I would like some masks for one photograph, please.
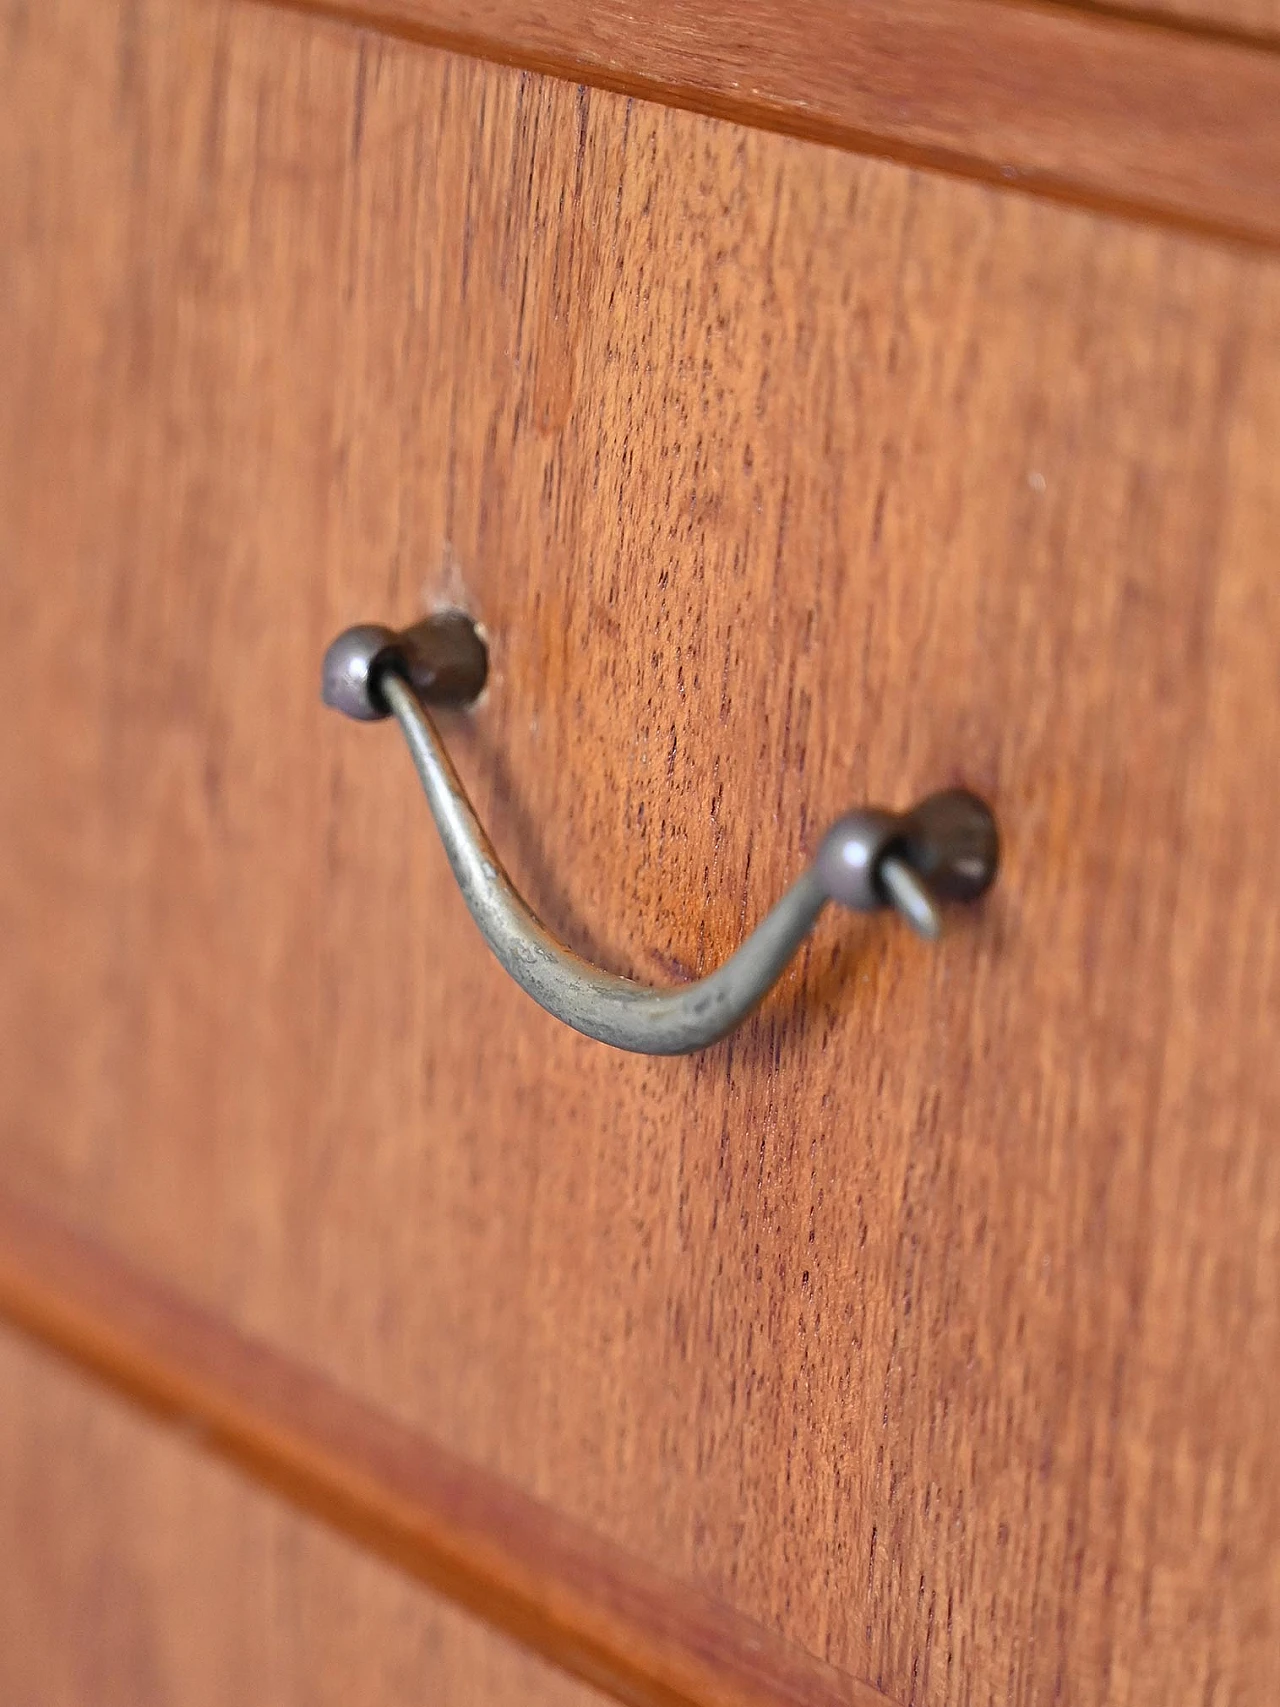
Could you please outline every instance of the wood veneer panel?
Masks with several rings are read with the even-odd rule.
[[[1183,29],[1200,35],[1229,40],[1273,52],[1280,47],[1280,9],[1274,0],[1062,0],[1065,4],[1106,15],[1121,15],[1165,28]]]
[[[2,1173],[228,1321],[658,1567],[905,1701],[1277,1700],[1277,1124],[1274,750],[1280,277],[1275,261],[259,9],[62,4],[21,12],[4,38],[0,604],[29,690],[9,695],[0,788]],[[766,906],[838,809],[964,780],[997,802],[1008,862],[989,904],[932,951],[886,921],[828,920],[785,986],[735,1040],[692,1062],[638,1062],[583,1043],[538,1013],[487,959],[459,903],[394,730],[353,728],[318,707],[315,675],[326,638],[358,616],[408,617],[439,592],[467,598],[493,636],[492,692],[449,736],[509,864],[553,926],[625,971],[672,978],[710,965]]]
[[[402,1702],[519,1702],[524,1707],[597,1707],[603,1697],[538,1661],[484,1626],[422,1592],[420,1586],[211,1460],[192,1440],[163,1431],[63,1365],[7,1331],[0,1334],[0,1525],[4,1538],[4,1568],[0,1572],[0,1700],[22,1707],[225,1707],[228,1702],[270,1702],[273,1707],[385,1707]]]
[[[528,0],[298,0],[298,4],[464,51],[844,147],[937,167],[1050,195],[1274,245],[1280,240],[1280,54],[1056,6],[991,4],[991,0],[749,0],[698,0],[696,5],[632,4],[630,0],[572,0],[552,7]]]
[[[0,1193],[0,1315],[186,1430],[212,1449],[541,1654],[635,1707],[882,1707],[884,1697],[785,1645],[730,1611],[646,1570],[559,1516],[390,1421],[264,1346],[254,1344],[28,1207]],[[56,1446],[21,1435],[18,1442],[47,1472]],[[222,1603],[222,1618],[239,1618],[239,1602]],[[454,1678],[470,1697],[481,1680]]]

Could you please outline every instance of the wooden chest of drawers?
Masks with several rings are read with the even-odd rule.
[[[14,1320],[189,1423],[232,1457],[545,1654],[635,1701],[1271,1703],[1280,1692],[1280,1208],[1275,756],[1280,735],[1280,227],[1265,180],[1280,120],[1249,130],[1280,70],[1271,46],[1054,13],[1052,26],[1121,70],[1138,40],[1170,90],[1204,59],[1240,106],[1187,165],[1171,117],[1157,180],[1134,109],[1066,152],[1025,90],[1018,134],[1036,196],[978,180],[999,170],[937,100],[905,89],[888,117],[787,117],[782,60],[743,105],[666,69],[667,21],[633,55],[640,87],[701,113],[543,74],[564,68],[625,90],[605,8],[577,66],[524,37],[495,65],[485,17],[452,33],[420,6],[426,40],[235,0],[9,4],[3,50],[0,599],[11,654],[0,793],[1,1303]],[[16,1703],[572,1701],[584,1690],[12,1339],[1,1346],[0,1505],[14,1549],[0,1584],[0,1700]],[[512,873],[564,940],[617,972],[674,983],[716,965],[793,876],[836,811],[964,783],[996,806],[1005,854],[993,893],[933,946],[886,918],[831,918],[746,1027],[702,1055],[662,1062],[615,1053],[556,1026],[505,979],[466,915],[393,731],[341,724],[315,692],[324,642],[363,616],[403,623],[445,600],[483,623],[493,664],[485,700],[446,735]],[[451,1454],[477,1471],[476,1544],[459,1567],[429,1512],[396,1537],[360,1460],[343,1497],[306,1442],[323,1401],[288,1412],[286,1370],[309,1372],[391,1430],[382,1464]],[[508,1490],[573,1530],[529,1591],[511,1589]],[[208,1328],[160,1333],[168,1298]],[[996,32],[1023,14],[973,1]]]

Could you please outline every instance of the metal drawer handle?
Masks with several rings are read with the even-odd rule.
[[[470,705],[482,689],[487,673],[487,651],[473,624],[461,612],[444,612],[399,633],[377,625],[354,626],[334,640],[324,659],[322,693],[325,703],[359,720],[394,716],[400,724],[456,879],[472,916],[499,961],[528,994],[550,1013],[587,1037],[633,1052],[668,1056],[696,1051],[725,1036],[753,1010],[777,980],[829,900],[863,912],[893,905],[921,935],[934,940],[940,932],[939,900],[973,900],[988,888],[997,872],[998,838],[994,817],[984,802],[962,789],[935,794],[904,814],[864,807],[837,820],[822,841],[817,857],[728,961],[698,982],[668,990],[654,989],[601,970],[580,958],[549,933],[513,887],[478,820],[424,703]]]

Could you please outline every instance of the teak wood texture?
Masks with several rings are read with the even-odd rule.
[[[971,0],[706,0],[680,5],[629,0],[435,0],[289,0],[303,9],[341,16],[444,46],[848,148],[932,166],[1066,200],[1121,210],[1276,247],[1280,240],[1280,53],[1230,40],[1208,39],[1067,6]]]
[[[905,1704],[1243,1702],[1280,1699],[1279,955],[1274,892],[1280,505],[1280,263],[1226,246],[565,85],[259,6],[61,1],[5,13],[0,126],[0,606],[12,653],[0,795],[0,1177],[221,1320],[657,1569]],[[406,621],[439,597],[463,602],[487,626],[495,668],[486,701],[448,736],[497,844],[550,925],[611,966],[658,980],[705,970],[766,907],[840,808],[964,782],[995,802],[1006,840],[998,889],[936,949],[886,920],[829,919],[773,1000],[733,1040],[691,1061],[638,1061],[585,1043],[539,1013],[487,957],[458,900],[394,729],[348,725],[318,705],[317,664],[331,634],[359,617]],[[292,1597],[333,1541],[292,1529],[280,1593]],[[448,1656],[380,1689],[381,1707],[448,1691]],[[396,1602],[369,1598],[362,1635],[397,1652]],[[222,1547],[250,1556],[260,1520],[225,1506]]]
[[[0,1670],[6,1706],[67,1707],[227,1707],[228,1703],[269,1703],[274,1707],[379,1707],[385,1702],[520,1703],[522,1707],[600,1707],[603,1697],[537,1661],[349,1542],[332,1536],[211,1460],[186,1437],[160,1429],[4,1330],[0,1334],[0,1503],[5,1559],[0,1585]]]
[[[636,1707],[883,1707],[884,1697],[787,1645],[716,1603],[645,1569],[564,1518],[385,1418],[317,1376],[189,1306],[103,1252],[0,1194],[0,1315],[75,1360],[272,1487],[573,1673]]]

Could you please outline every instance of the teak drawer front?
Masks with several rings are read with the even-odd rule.
[[[518,1702],[530,1707],[598,1707],[600,1698],[293,1512],[47,1358],[0,1330],[0,1517],[7,1561],[0,1585],[0,1699],[17,1707],[226,1707],[227,1702],[271,1703],[271,1707],[349,1707],[350,1702]]]
[[[101,1236],[191,1297],[902,1702],[1274,1700],[1280,1687],[1277,939],[1274,899],[1280,291],[1277,261],[246,6],[59,2],[13,12],[3,51],[4,316],[0,318],[0,604],[11,649],[0,801],[2,1183]],[[775,897],[836,811],[963,781],[996,803],[1006,859],[994,894],[934,949],[886,919],[829,918],[776,994],[734,1039],[691,1060],[641,1061],[584,1042],[541,1014],[490,961],[460,903],[395,731],[354,729],[318,705],[317,664],[330,634],[362,616],[408,621],[438,596],[462,601],[488,629],[495,671],[483,706],[447,733],[497,844],[548,923],[609,966],[660,982],[712,966]]]

